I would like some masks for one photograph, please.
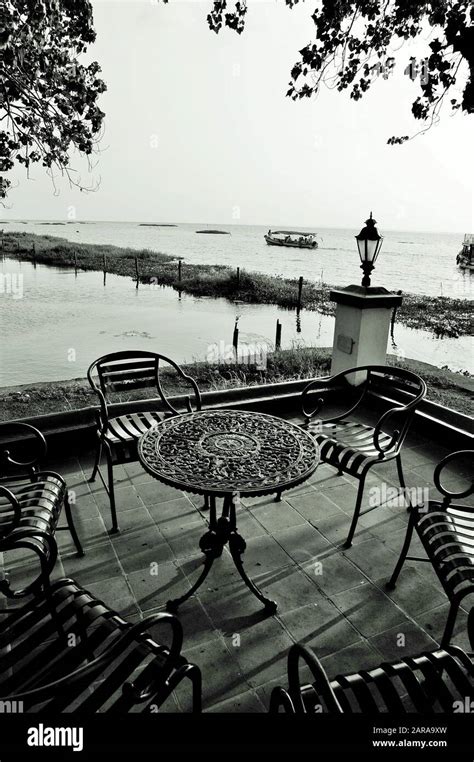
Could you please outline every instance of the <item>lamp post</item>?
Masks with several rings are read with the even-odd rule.
[[[343,288],[331,290],[330,299],[336,303],[336,314],[332,354],[331,373],[333,375],[345,370],[373,365],[385,365],[391,316],[394,309],[402,303],[402,296],[389,291],[383,287],[371,286],[370,277],[381,248],[383,237],[378,233],[372,211],[359,235],[355,236],[363,272],[362,285],[351,284]],[[365,379],[365,371],[350,374],[349,383],[357,386]]]
[[[364,227],[356,238],[361,264],[361,268],[364,274],[362,281],[362,286],[367,288],[371,285],[370,275],[375,266],[375,262],[380,251],[383,239],[379,234],[375,226],[376,222],[372,216],[372,212],[370,212],[370,217],[366,221]]]

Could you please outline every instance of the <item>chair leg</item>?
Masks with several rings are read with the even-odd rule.
[[[85,554],[78,536],[75,526],[70,505],[68,497],[68,492],[66,488],[64,500],[64,507],[68,525],[69,530],[72,538],[77,550],[79,556],[83,557]]]
[[[101,459],[102,455],[102,441],[99,441],[96,453],[96,456],[94,465],[93,470],[89,479],[89,482],[94,482],[97,474]]]
[[[449,644],[453,633],[454,627],[458,612],[459,606],[459,601],[451,601],[451,605],[446,623],[444,632],[440,644],[442,648],[446,648]]]
[[[344,544],[344,548],[349,548],[352,546],[352,542],[358,521],[359,516],[361,507],[365,483],[365,475],[360,479],[356,502],[352,521],[348,536]]]
[[[106,450],[107,465],[108,479],[108,485],[109,497],[112,520],[112,526],[111,533],[116,533],[119,531],[116,508],[115,500],[112,459],[110,451],[107,447]]]
[[[385,586],[389,589],[394,589],[400,572],[407,556],[411,542],[416,519],[414,511],[412,512],[409,521],[404,541],[398,561],[390,579]]]
[[[50,613],[52,619],[55,625],[58,635],[60,639],[66,636],[64,628],[59,618],[51,589],[51,585],[49,573],[49,569],[46,568],[46,565],[42,559],[42,566],[44,575],[42,583],[43,591]]]
[[[409,492],[406,485],[400,453],[396,457],[397,472],[400,484],[402,488],[404,495],[408,499],[409,504],[407,508],[409,512],[412,506],[409,496]]]
[[[279,490],[276,494],[274,502],[280,502],[282,498],[281,499],[282,492],[280,491]]]

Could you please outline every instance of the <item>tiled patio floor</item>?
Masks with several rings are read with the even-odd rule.
[[[393,569],[403,540],[407,517],[405,509],[394,500],[361,519],[352,549],[343,550],[340,545],[347,533],[356,495],[356,483],[322,464],[309,481],[285,495],[279,504],[270,497],[245,501],[238,515],[239,532],[248,540],[244,563],[248,573],[264,591],[278,602],[278,614],[268,617],[238,575],[226,549],[197,595],[182,605],[178,615],[183,623],[185,655],[202,668],[204,709],[215,711],[266,711],[272,686],[286,682],[285,673],[288,648],[299,640],[314,647],[330,675],[375,665],[383,660],[395,659],[434,647],[441,637],[448,608],[447,600],[429,564],[406,564],[395,592],[388,593],[384,586]],[[191,497],[154,481],[137,463],[115,469],[120,534],[109,535],[110,519],[109,501],[100,481],[88,483],[93,454],[47,464],[63,474],[75,496],[75,522],[86,552],[85,558],[77,558],[68,532],[58,532],[60,555],[54,577],[69,575],[126,617],[138,618],[163,608],[168,598],[183,595],[199,572],[202,557],[198,549],[199,539],[206,529],[206,512],[201,510],[202,498]],[[435,465],[445,453],[444,448],[413,435],[404,448],[404,463],[409,487],[429,487]],[[366,488],[366,499],[370,497],[369,487],[397,486],[396,467],[391,464],[382,466]],[[465,611],[460,612],[453,642],[468,648]],[[166,705],[169,711],[189,708],[189,697],[182,690]],[[449,477],[451,486],[464,481],[452,468]]]

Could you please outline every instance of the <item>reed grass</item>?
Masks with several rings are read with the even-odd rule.
[[[76,261],[79,269],[102,271],[105,254],[107,272],[136,279],[135,257],[139,264],[139,279],[141,283],[156,286],[168,286],[180,291],[202,297],[221,297],[234,301],[262,304],[275,304],[286,309],[295,309],[298,295],[298,278],[287,278],[240,270],[239,280],[236,271],[224,265],[182,264],[181,276],[179,280],[177,259],[169,255],[145,249],[139,250],[123,247],[75,243],[60,238],[47,235],[40,236],[24,232],[8,232],[3,234],[2,245],[5,254],[56,267],[74,267]],[[427,330],[437,337],[456,337],[473,334],[472,301],[454,298],[404,294],[402,304],[397,313],[396,320],[411,328]],[[301,308],[332,316],[335,312],[335,304],[330,299],[331,286],[325,283],[315,283],[306,281],[303,286]]]

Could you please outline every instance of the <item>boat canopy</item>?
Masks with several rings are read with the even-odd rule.
[[[315,235],[315,233],[311,233],[295,231],[281,230],[271,230],[272,235],[282,234],[285,235],[294,235],[308,237],[312,236],[311,237]]]

